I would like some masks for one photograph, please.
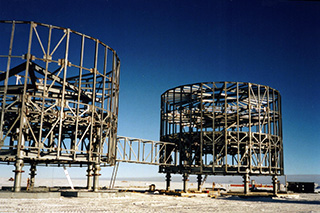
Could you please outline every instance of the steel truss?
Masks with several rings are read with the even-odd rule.
[[[174,146],[174,143],[148,140],[128,137],[118,136],[117,149],[117,161],[119,162],[136,163],[140,164],[159,165],[167,166],[168,165],[172,165],[172,155],[175,153],[172,149],[169,154],[165,152],[169,150],[167,147],[171,147]],[[166,158],[163,157],[166,156]]]
[[[160,172],[167,173],[218,175],[283,175],[283,155],[281,109],[281,97],[278,91],[267,86],[249,83],[229,82],[207,82],[180,86],[166,91],[161,97],[161,141],[166,141],[176,144],[172,146],[167,146],[166,150],[162,152],[162,158],[167,159],[167,153],[175,152],[172,159],[172,165],[160,166]]]
[[[119,81],[120,61],[115,51],[99,40],[78,32],[65,28],[33,22],[13,21],[1,21],[0,50],[0,161],[7,162],[12,162],[16,164],[16,172],[20,172],[24,163],[40,165],[39,164],[99,165],[103,163],[110,165],[115,164],[118,112]]]

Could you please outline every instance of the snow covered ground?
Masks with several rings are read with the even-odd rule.
[[[320,194],[301,194],[294,196],[283,198],[268,198],[264,197],[250,198],[243,198],[227,196],[223,196],[218,198],[202,197],[178,197],[163,195],[143,193],[124,193],[120,196],[112,196],[108,198],[69,198],[61,197],[57,198],[35,199],[30,198],[24,199],[0,198],[0,212],[17,212],[21,211],[26,212],[94,212],[98,211],[103,212],[211,212],[215,211],[226,212],[232,212],[236,211],[241,212],[320,212]],[[165,188],[165,182],[127,181],[123,180],[115,182],[118,188],[126,188],[147,189],[150,184],[155,184],[158,189]],[[56,180],[44,179],[37,179],[37,186],[45,186],[63,185],[68,186],[67,180],[61,179]],[[87,183],[84,179],[73,180],[73,184],[77,186],[83,186]],[[4,178],[0,178],[0,186],[12,186],[12,182],[10,182]],[[183,183],[179,182],[172,182],[172,188],[181,189]],[[101,180],[99,185],[106,186],[109,184],[107,180]],[[189,188],[196,188],[196,183],[189,183]],[[211,187],[213,183],[207,183],[204,187]],[[23,181],[22,185],[26,184]],[[222,184],[221,186],[227,187]]]
[[[236,197],[223,197],[215,199],[207,197],[194,197],[190,198],[184,197],[177,197],[162,195],[155,195],[136,193],[129,193],[122,197],[100,198],[68,198],[30,199],[0,199],[0,212],[17,212],[21,211],[28,212],[94,212],[98,211],[103,212],[212,212],[216,211],[225,212],[308,212],[320,212],[320,198],[319,194],[300,194],[298,198],[279,198],[275,199],[269,198],[249,198],[245,199]]]

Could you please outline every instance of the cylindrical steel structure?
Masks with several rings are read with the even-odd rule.
[[[98,165],[102,164],[111,165],[115,164],[115,158],[117,131],[120,61],[114,49],[97,39],[69,29],[35,22],[13,21],[1,21],[0,46],[0,161],[16,163],[21,161],[25,164],[42,165],[52,164],[57,165],[61,164],[74,165]]]
[[[232,82],[207,82],[180,86],[169,90],[161,95],[161,126],[160,141],[174,142],[176,146],[168,146],[162,153],[162,159],[171,158],[171,166],[160,166],[160,172],[166,173],[222,175],[278,175],[283,174],[283,155],[281,109],[281,100],[280,93],[276,90],[267,86],[252,83]]]

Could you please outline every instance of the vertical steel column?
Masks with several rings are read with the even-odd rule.
[[[104,109],[105,109],[105,100],[106,84],[107,66],[107,60],[108,54],[107,56],[108,50],[106,46],[104,49],[104,54],[103,73],[103,81],[102,92],[102,96],[100,101],[101,105],[100,107]],[[105,117],[107,117],[109,116],[104,114],[106,113],[102,113],[101,115],[100,130],[99,134],[100,142],[100,157],[103,152],[103,145],[105,141],[107,144],[111,144],[111,140],[108,140],[107,137],[103,137],[104,123]],[[109,159],[108,157],[108,163],[109,161],[111,165],[114,165],[115,163],[113,159],[111,163],[110,157]],[[116,156],[117,150],[116,152],[117,145],[117,141],[115,141],[115,151],[114,155]],[[107,156],[109,157],[109,155]],[[101,86],[100,87],[101,89]],[[115,158],[116,160],[116,157]]]
[[[278,180],[277,176],[273,176],[272,180],[273,182],[273,191],[274,195],[277,195],[279,189],[278,188]]]
[[[184,116],[184,108],[182,108],[182,96],[183,88],[181,85],[180,90],[180,102],[179,100],[180,106],[180,123],[179,140],[178,144],[179,154],[179,169],[181,173],[183,169],[183,165],[185,162],[183,158],[185,158],[184,155],[184,149],[182,149],[182,141],[183,129],[182,116]],[[173,92],[174,91],[173,95],[175,96],[175,92],[176,90],[174,88]],[[190,126],[189,128],[189,133],[190,131]],[[176,104],[174,101],[173,104]],[[191,124],[191,120],[190,118],[190,122]],[[186,114],[185,117],[187,118]],[[187,113],[186,111],[185,113]],[[185,140],[184,141],[185,143]]]
[[[251,118],[251,92],[252,84],[250,83],[248,83],[248,105],[249,121],[248,123],[249,127],[249,154],[247,158],[248,159],[247,163],[247,167],[248,166],[246,170],[250,169],[249,170],[251,173],[252,169],[252,162],[251,164],[252,158],[252,129],[251,125],[252,127]]]
[[[203,162],[202,158],[203,148],[203,122],[202,122],[204,119],[203,110],[204,112],[203,105],[203,93],[204,87],[203,89],[203,85],[201,82],[200,86],[201,92],[200,90],[201,95],[200,100],[200,130],[201,128],[200,133],[200,143],[199,158],[199,162],[195,162],[195,164],[199,163],[200,164],[196,166],[200,166],[200,173],[202,173],[203,169]]]
[[[63,120],[65,116],[64,108],[65,106],[66,85],[67,79],[67,75],[68,59],[69,44],[70,36],[70,29],[68,28],[65,33],[66,33],[67,37],[66,38],[65,57],[63,60],[63,64],[60,64],[64,66],[63,71],[63,77],[62,94],[59,118],[60,119],[59,124],[59,132],[57,150],[57,159],[61,158],[60,157],[61,147],[61,143],[63,132],[62,134],[63,128]]]
[[[278,91],[278,100],[279,98],[278,105],[279,122],[279,126],[280,130],[279,131],[280,143],[279,145],[281,149],[279,152],[280,156],[280,174],[283,175],[284,173],[284,160],[283,143],[283,138],[282,121],[282,111],[281,96]]]
[[[47,87],[48,75],[49,60],[53,59],[52,58],[52,56],[50,54],[50,48],[52,32],[52,25],[50,25],[49,28],[48,40],[47,47],[47,53],[43,56],[45,56],[45,60],[46,64],[45,71],[44,82],[42,96],[42,109],[41,109],[39,133],[38,142],[39,142],[38,147],[38,155],[40,155],[40,149],[42,141],[43,125],[44,120],[45,102],[45,97],[49,96],[48,95]]]
[[[166,190],[169,191],[170,189],[170,187],[171,175],[168,171],[166,175]]]
[[[84,47],[85,38],[84,35],[82,35],[81,42],[80,59],[79,70],[79,74],[78,91],[80,91],[81,91],[82,83],[82,77],[83,65]],[[76,120],[76,127],[74,135],[74,142],[76,145],[77,141],[79,128],[80,107],[81,93],[79,92],[78,95],[77,99]],[[75,151],[73,157],[75,160],[76,156],[76,152]],[[81,151],[83,151],[82,149],[81,147]],[[83,141],[82,144],[83,146]],[[89,169],[89,164],[88,167]]]
[[[260,120],[261,114],[261,108],[262,104],[261,97],[261,88],[259,84],[258,86],[258,102],[257,100],[258,104],[257,106],[258,108],[258,113],[259,123],[258,125],[259,129],[258,127],[259,135],[259,150],[257,162],[260,168],[260,173],[262,173],[262,156],[261,158],[262,154],[262,141],[261,136],[262,130],[261,126],[263,125]]]
[[[30,183],[29,187],[30,185],[29,189],[32,191],[34,187],[35,182],[36,170],[36,163],[31,163],[30,171],[29,176],[30,174]]]
[[[237,172],[240,173],[241,162],[240,159],[241,159],[240,156],[240,120],[239,116],[240,112],[239,109],[240,111],[239,94],[239,84],[237,81],[236,86],[236,95],[237,109],[237,113],[236,111],[237,115],[237,163],[238,161],[237,166]]]
[[[179,151],[179,170],[182,171],[182,139],[183,129],[182,116],[188,117],[184,115],[184,108],[182,106],[182,87],[180,87],[180,91],[179,96],[180,100],[179,101],[180,106],[179,119],[180,124],[179,127],[180,127],[179,134],[179,140],[178,144],[179,148],[177,149],[176,150],[176,159],[178,156],[178,149]],[[175,93],[176,89],[173,90],[173,94],[175,97]],[[175,102],[172,103],[176,104]],[[176,161],[177,163],[177,160]]]
[[[202,176],[200,173],[197,177],[198,188],[197,188],[199,192],[201,189],[202,180]]]
[[[227,116],[228,112],[227,95],[227,82],[225,82],[224,85],[224,91],[225,95],[224,100],[224,140],[225,144],[224,153],[224,166],[226,174],[228,172],[228,168],[227,163],[228,165],[228,158],[227,160],[228,154],[228,136],[227,138],[228,130],[228,123]]]
[[[186,192],[187,192],[187,185],[188,177],[189,177],[188,173],[184,173],[183,176],[183,191]]]
[[[22,173],[25,171],[22,171],[22,169],[24,165],[23,160],[18,158],[15,163],[15,170],[12,172],[15,172],[14,187],[14,192],[20,192],[21,190],[21,179]]]
[[[101,138],[98,138],[99,133],[97,132],[99,131],[96,126],[95,116],[96,110],[96,92],[97,76],[98,72],[97,68],[98,52],[99,40],[96,40],[94,59],[94,67],[92,70],[93,76],[92,95],[91,121],[90,136],[90,143],[92,143],[93,155],[94,160],[96,163],[96,164],[100,162],[100,152],[99,147],[100,149]]]
[[[93,166],[92,164],[88,164],[87,175],[87,188],[88,190],[92,190],[93,184]]]
[[[216,156],[215,147],[215,118],[216,120],[215,113],[216,108],[215,105],[215,89],[216,85],[213,81],[212,83],[213,96],[212,99],[212,172],[215,173],[215,154]]]
[[[269,173],[271,173],[272,169],[272,151],[271,146],[272,148],[271,140],[271,136],[272,132],[271,127],[271,116],[272,110],[270,108],[270,89],[268,86],[267,100],[268,98],[267,105],[268,121],[268,151],[269,152],[268,159],[267,158],[268,162]]]
[[[4,117],[6,105],[6,99],[7,91],[8,87],[9,75],[11,60],[12,50],[14,37],[15,27],[15,21],[13,21],[12,26],[12,28],[10,42],[9,50],[7,64],[6,76],[4,84],[4,90],[2,104],[0,123],[0,146],[5,142],[2,142],[3,136],[3,131]]]
[[[23,95],[20,96],[20,101],[22,102],[21,106],[20,115],[20,124],[18,130],[19,135],[17,147],[17,151],[15,167],[15,171],[14,191],[18,193],[21,189],[21,176],[23,164],[23,162],[22,158],[23,158],[21,150],[25,143],[25,139],[24,137],[23,130],[27,121],[26,119],[27,119],[25,114],[26,108],[25,104],[27,96],[26,92],[27,88],[28,80],[28,74],[30,61],[32,60],[31,55],[31,48],[33,29],[34,24],[35,23],[31,22],[30,27],[29,37],[28,46],[28,52],[26,55],[27,62],[26,64],[25,79],[24,84]]]
[[[98,191],[99,189],[99,178],[100,174],[99,173],[101,169],[100,166],[100,164],[96,163],[94,167],[94,176],[93,187],[93,191]]]
[[[245,194],[249,194],[249,188],[250,178],[248,173],[243,176],[244,182],[244,192]]]

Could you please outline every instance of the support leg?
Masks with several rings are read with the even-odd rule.
[[[244,181],[244,193],[247,194],[249,193],[249,187],[250,179],[249,174],[245,174],[243,177]]]
[[[21,190],[21,181],[23,164],[23,160],[21,159],[17,159],[15,164],[15,168],[14,173],[15,171],[14,187],[14,192],[20,192]]]
[[[187,192],[187,183],[189,175],[186,173],[184,173],[183,176],[183,191],[186,192]]]
[[[166,190],[169,191],[170,189],[170,187],[171,175],[172,174],[168,173],[166,175]]]
[[[92,190],[93,184],[93,165],[91,164],[88,165],[87,174],[87,188],[88,190]]]
[[[277,176],[273,176],[272,181],[273,179],[273,191],[274,195],[277,195],[278,191],[278,180]]]
[[[30,174],[29,172],[30,177],[30,181],[29,190],[30,190],[32,191],[34,187],[35,182],[36,170],[36,164],[34,163],[32,163],[30,169]]]
[[[94,169],[94,176],[93,187],[93,191],[98,191],[99,189],[99,178],[100,174],[99,173],[101,169],[100,166],[100,164],[95,164]]]
[[[203,176],[199,174],[197,177],[198,187],[198,191],[201,191],[202,177]]]

